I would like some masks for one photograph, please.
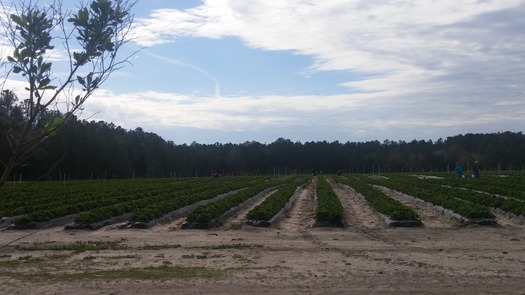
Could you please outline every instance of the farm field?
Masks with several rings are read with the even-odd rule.
[[[136,181],[136,187],[127,182],[121,184],[128,199],[137,201],[144,198],[149,206],[135,207],[122,211],[114,211],[119,216],[111,216],[93,229],[64,229],[65,223],[71,223],[91,210],[126,204],[120,193],[115,196],[109,192],[120,189],[118,180],[105,187],[98,182],[98,190],[88,182],[75,183],[69,189],[79,196],[75,202],[66,200],[65,183],[51,183],[55,188],[41,187],[38,191],[61,191],[60,195],[49,193],[42,195],[44,202],[40,204],[35,196],[23,206],[5,206],[1,214],[26,225],[36,222],[34,228],[14,230],[5,227],[0,230],[0,294],[207,294],[266,294],[278,292],[289,294],[395,293],[456,294],[520,294],[525,277],[525,228],[523,214],[523,175],[515,173],[501,177],[497,175],[484,175],[479,179],[456,179],[446,174],[421,175],[399,174],[371,175],[327,175],[278,178],[242,178],[237,182],[226,179],[199,179]],[[231,215],[216,214],[223,216],[208,229],[181,229],[191,215],[201,206],[200,212],[211,212],[220,207],[216,202],[239,208]],[[42,206],[56,198],[66,207],[102,195],[105,190],[108,196],[101,199],[98,206],[81,205],[82,210],[62,210],[46,220],[27,204]],[[318,204],[323,198],[328,200],[328,208],[343,208],[340,214],[323,213],[321,218],[333,217],[343,223],[343,227],[331,226],[312,227],[318,221]],[[138,212],[156,212],[153,196],[165,207],[174,206],[139,221],[147,228],[123,228],[123,224],[129,225]],[[161,201],[159,195],[192,197],[196,186],[200,188],[195,198],[182,203]],[[246,225],[247,216],[258,216],[271,224],[267,228]],[[420,224],[412,227],[397,227],[393,221],[405,217]],[[273,220],[268,216],[280,211],[269,207],[289,205],[282,218]],[[191,208],[192,203],[213,200]],[[319,191],[320,181],[328,186]],[[18,216],[6,215],[6,212],[17,212]],[[102,202],[113,197],[119,201]],[[322,193],[331,197],[319,198]]]

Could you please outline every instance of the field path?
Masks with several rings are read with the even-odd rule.
[[[317,183],[315,179],[306,187],[302,190],[299,196],[292,207],[286,218],[285,218],[276,226],[279,228],[284,230],[291,231],[303,232],[307,229],[313,224],[315,215],[315,189]]]
[[[385,227],[384,221],[379,216],[365,201],[360,198],[354,190],[346,186],[331,183],[333,189],[340,200],[345,212],[345,216],[346,226],[350,228],[366,230],[369,229],[377,229]]]

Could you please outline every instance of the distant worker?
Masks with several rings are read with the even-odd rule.
[[[464,170],[460,163],[461,162],[457,162],[456,164],[455,171],[456,177],[461,178],[463,177]]]
[[[474,174],[472,174],[474,178],[479,178],[480,176],[480,165],[478,161],[475,161],[472,172]]]

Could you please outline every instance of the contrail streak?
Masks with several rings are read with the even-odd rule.
[[[173,59],[143,50],[142,52],[154,58],[156,58],[176,65],[188,67],[198,71],[215,83],[214,92],[215,97],[220,97],[221,95],[220,90],[221,92],[221,87],[219,81],[203,69],[197,66],[187,63],[174,59]]]

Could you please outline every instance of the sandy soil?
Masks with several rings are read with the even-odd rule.
[[[501,217],[500,226],[488,227],[477,226],[459,227],[455,221],[420,205],[404,201],[421,215],[424,226],[420,228],[386,228],[383,222],[351,189],[341,186],[333,186],[346,211],[346,228],[312,228],[315,205],[315,183],[304,190],[285,219],[274,228],[256,228],[241,224],[246,211],[238,214],[219,228],[211,230],[179,230],[183,218],[146,230],[120,230],[114,225],[94,231],[64,231],[61,227],[35,231],[0,231],[0,294],[247,294],[352,294],[356,293],[371,294],[523,294],[525,278],[525,226],[521,220]],[[109,246],[98,250],[74,250],[74,245],[92,245]],[[59,244],[65,246],[63,250],[58,249]],[[393,198],[403,199],[392,193]]]

